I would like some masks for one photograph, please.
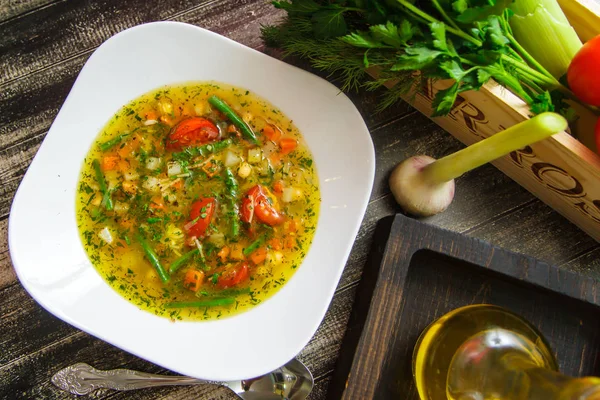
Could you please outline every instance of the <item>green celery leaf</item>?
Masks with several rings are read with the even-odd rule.
[[[433,117],[438,116],[446,115],[450,112],[458,94],[459,86],[458,81],[450,87],[446,89],[437,92],[432,103],[432,107],[434,108]]]
[[[477,72],[477,80],[480,85],[480,86],[484,84],[490,79],[491,79],[491,74],[487,71],[484,69],[478,69]]]
[[[478,21],[483,21],[487,19],[490,15],[502,15],[504,11],[514,0],[491,0],[488,4],[481,6],[476,6],[467,8],[461,13],[456,17],[456,20],[461,23],[469,24]]]
[[[406,22],[409,26],[398,30],[398,27],[389,21],[384,25],[379,25],[371,26],[370,28],[372,35],[380,41],[395,48],[401,48],[405,46],[407,41],[411,39],[413,35],[413,31],[410,26],[410,22],[406,21],[402,22]]]
[[[385,48],[389,47],[389,46],[373,38],[369,33],[365,32],[354,32],[350,34],[342,37],[341,36],[340,40],[351,45],[356,47],[367,48]]]
[[[478,90],[481,86],[477,78],[477,72],[476,70],[468,73],[463,76],[459,90],[459,93],[471,90]]]
[[[417,26],[413,25],[409,20],[403,19],[400,24],[398,33],[402,40],[406,42],[410,41],[414,36],[418,34],[418,35],[422,36],[422,34]]]
[[[457,0],[453,2],[452,1],[452,6],[453,10],[460,14],[464,13],[467,9],[469,6],[468,1],[466,0]]]
[[[398,57],[396,62],[390,69],[391,71],[410,70],[420,70],[432,64],[438,56],[443,55],[442,51],[430,49],[424,46],[417,47],[410,47],[405,50],[405,54]]]
[[[499,61],[502,55],[503,54],[497,51],[483,49],[474,53],[468,54],[464,54],[463,57],[464,58],[474,63],[474,64],[486,66],[487,65],[492,65]]]
[[[313,30],[317,38],[323,39],[341,36],[347,33],[347,25],[343,15],[345,9],[330,9],[317,12],[312,15]]]
[[[445,24],[440,22],[434,22],[430,24],[430,28],[433,38],[433,47],[439,50],[444,51],[449,51],[446,42],[446,37]]]
[[[320,10],[321,6],[313,0],[292,0],[291,3],[287,1],[273,1],[272,3],[274,7],[285,10],[289,13],[296,13],[311,14]]]
[[[499,19],[497,16],[490,16],[488,19],[488,24],[485,28],[485,34],[484,47],[496,50],[502,48],[506,46],[510,43],[509,39],[505,36],[501,27]]]
[[[467,72],[462,68],[461,64],[454,60],[447,60],[439,63],[439,68],[447,73],[448,77],[456,80],[457,81],[461,81]]]

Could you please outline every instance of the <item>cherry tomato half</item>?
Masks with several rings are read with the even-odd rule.
[[[589,104],[596,106],[600,106],[600,75],[598,71],[600,68],[600,35],[599,35],[586,42],[576,54],[570,64],[567,73],[567,80],[570,88],[579,99]]]
[[[260,185],[256,185],[249,190],[242,200],[241,213],[241,221],[251,224],[255,216],[262,222],[271,226],[275,226],[284,222],[284,218],[273,205],[273,198],[267,190]]]
[[[234,286],[245,281],[249,276],[249,268],[247,263],[244,262],[236,266],[225,271],[218,279],[217,285],[221,288],[226,288]]]
[[[219,136],[219,131],[215,124],[206,118],[198,117],[191,117],[183,120],[173,127],[167,138],[166,147],[169,150],[180,150],[185,147],[194,146],[210,142],[218,138]]]
[[[191,207],[190,216],[190,222],[186,225],[187,229],[187,233],[191,236],[199,237],[203,237],[211,221],[215,211],[216,206],[216,202],[214,198],[203,198],[193,203]]]

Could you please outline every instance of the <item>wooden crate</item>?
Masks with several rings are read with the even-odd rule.
[[[589,133],[579,141],[566,132],[559,133],[548,139],[512,153],[493,162],[495,166],[544,202],[567,218],[595,239],[600,242],[600,157],[582,143],[592,147],[592,133],[596,117],[582,109],[577,131]],[[490,81],[478,91],[472,91],[461,93],[450,114],[446,116],[431,119],[466,145],[470,145],[524,120],[528,118],[529,110],[525,103],[506,89]],[[600,4],[594,0],[559,0],[560,4],[579,36],[585,41],[600,33]],[[432,114],[431,102],[438,91],[449,86],[449,81],[437,81],[428,85],[415,93],[405,97],[413,106],[427,116]]]

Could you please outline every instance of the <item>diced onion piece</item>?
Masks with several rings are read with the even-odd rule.
[[[203,103],[196,104],[194,108],[196,115],[201,116],[210,113],[211,109],[209,104],[205,102],[201,102]]]
[[[300,189],[292,187],[287,187],[283,189],[282,197],[282,201],[287,203],[295,201],[302,197],[302,192]]]
[[[91,204],[95,206],[100,206],[103,196],[100,194],[96,194],[98,195],[94,195],[94,199],[92,200]]]
[[[282,262],[284,257],[282,252],[278,251],[272,251],[274,252],[269,252],[267,255],[266,261],[269,263],[274,264],[278,264]]]
[[[251,174],[252,170],[252,167],[247,163],[245,162],[241,164],[238,170],[238,174],[240,177],[245,179],[246,178]]]
[[[123,175],[126,181],[131,181],[135,180],[139,178],[139,175],[134,171],[128,171],[123,174]]]
[[[167,168],[168,174],[169,176],[173,176],[178,175],[182,173],[182,168],[180,163],[176,161],[171,161],[167,163]]]
[[[127,212],[129,209],[129,205],[130,204],[117,201],[114,206],[114,211],[119,214],[121,214]]]
[[[146,168],[149,170],[155,170],[159,168],[161,163],[161,159],[156,157],[149,157],[146,161]]]
[[[248,159],[247,157],[248,162],[254,164],[259,163],[262,159],[262,151],[261,149],[257,147],[258,148],[252,148],[248,150]]]
[[[173,105],[169,102],[164,101],[160,101],[159,103],[158,101],[158,108],[162,113],[163,114],[172,114],[173,112]]]
[[[300,184],[303,182],[304,176],[304,172],[302,168],[296,167],[291,167],[289,170],[288,177],[291,179],[292,183]]]
[[[104,227],[98,234],[99,237],[104,241],[109,244],[113,243],[113,239],[112,235],[107,227]]]
[[[154,119],[150,119],[152,120],[146,120],[144,123],[145,126],[148,126],[156,124],[158,121]]]
[[[232,167],[240,163],[241,162],[241,158],[229,149],[225,154],[224,159],[224,163],[226,167]]]
[[[156,192],[160,191],[160,182],[158,178],[152,176],[148,176],[146,180],[143,182],[142,186],[146,189],[152,192]]]
[[[217,247],[221,247],[225,245],[225,237],[223,233],[215,233],[209,236],[208,235],[207,241],[217,246]]]
[[[276,144],[270,141],[267,141],[262,147],[263,153],[266,158],[270,157],[273,153],[277,152],[279,148]]]
[[[174,204],[177,200],[177,196],[175,194],[171,193],[166,196],[167,197],[167,201],[172,204],[173,202]]]

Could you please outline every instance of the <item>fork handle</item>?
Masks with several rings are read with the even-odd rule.
[[[85,395],[100,388],[106,388],[121,391],[160,386],[211,384],[226,386],[223,382],[209,381],[182,376],[171,376],[159,375],[125,369],[117,369],[106,371],[96,369],[89,365],[84,363],[77,363],[59,371],[50,379],[53,384],[61,389],[77,395]]]

